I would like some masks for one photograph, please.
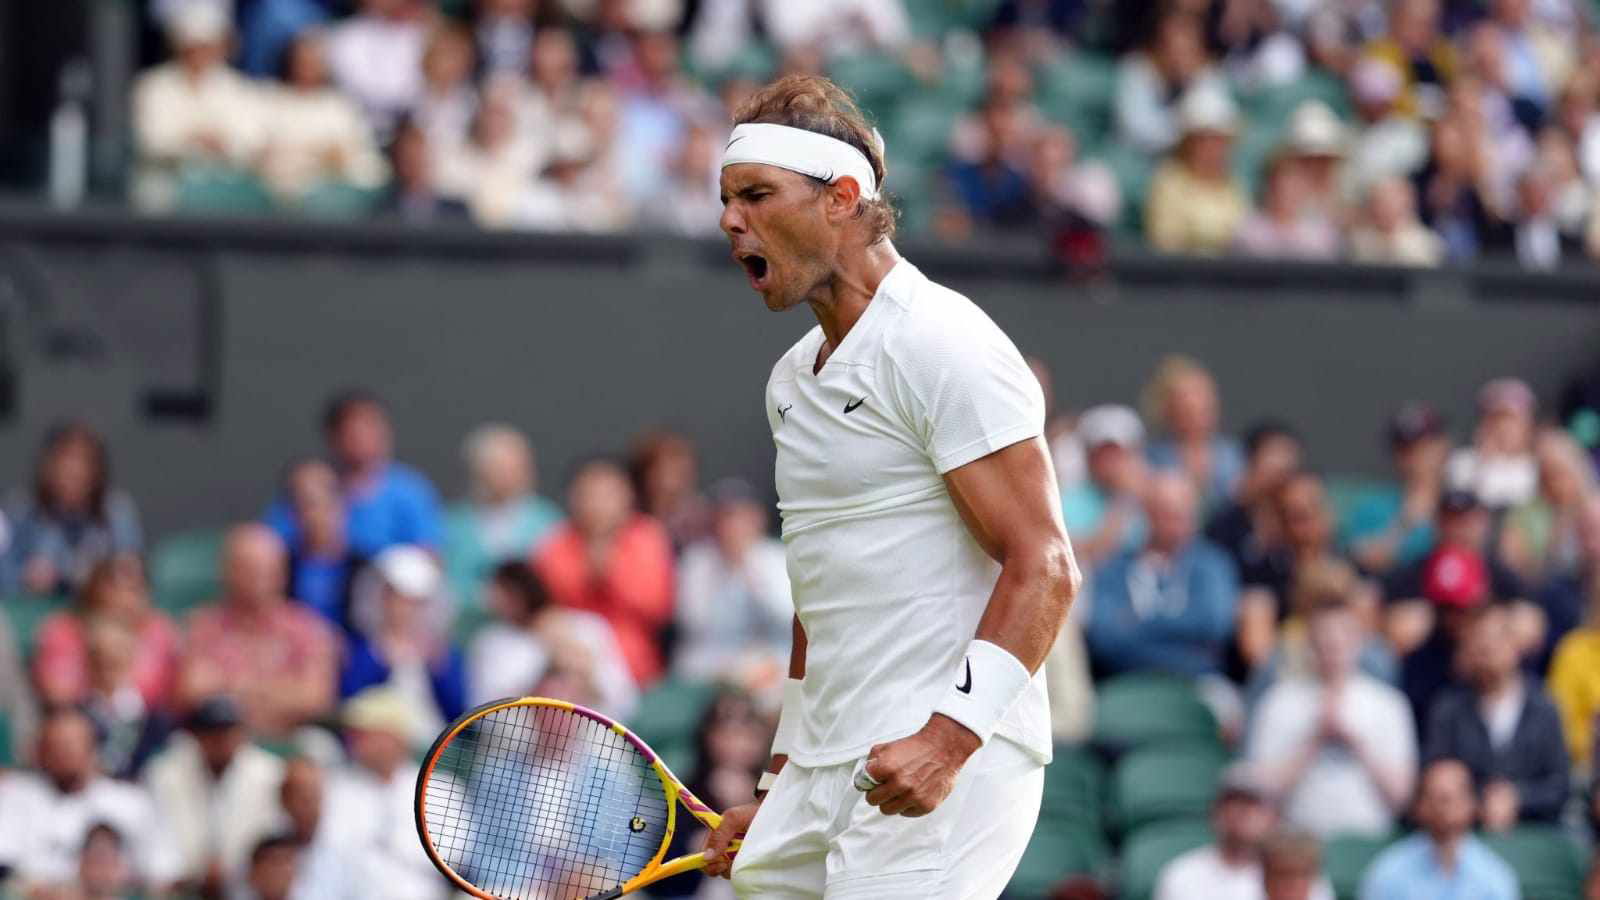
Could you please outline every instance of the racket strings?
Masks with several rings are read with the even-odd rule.
[[[524,705],[495,709],[459,733],[441,751],[424,787],[423,822],[438,855],[453,871],[488,894],[513,900],[580,900],[617,887],[644,869],[661,847],[666,829],[667,801],[660,780],[648,759],[626,738],[600,722],[558,707]]]

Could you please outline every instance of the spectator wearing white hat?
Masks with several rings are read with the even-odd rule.
[[[174,12],[166,30],[175,58],[140,75],[132,88],[132,113],[134,138],[141,165],[135,188],[136,199],[147,208],[168,208],[176,201],[177,176],[184,168],[198,165],[242,169],[252,164],[263,145],[265,134],[260,92],[249,80],[226,64],[230,28],[219,7],[207,3],[187,3]]]
[[[1310,209],[1331,223],[1343,222],[1345,205],[1340,191],[1340,180],[1349,142],[1348,128],[1338,115],[1323,100],[1311,99],[1298,104],[1291,116],[1287,134],[1278,152],[1298,163],[1308,184]]]
[[[1147,237],[1156,248],[1165,252],[1218,253],[1231,247],[1249,207],[1245,192],[1231,171],[1233,142],[1239,124],[1235,104],[1224,89],[1203,84],[1189,91],[1180,102],[1179,119],[1182,135],[1172,155],[1160,166],[1149,189],[1145,219]]]
[[[1080,416],[1074,433],[1086,451],[1087,476],[1062,491],[1063,519],[1081,561],[1091,566],[1112,555],[1142,546],[1148,531],[1142,508],[1142,499],[1149,472],[1144,461],[1144,427],[1137,413],[1128,406],[1103,404],[1087,410]]]
[[[1149,42],[1137,51],[1127,55],[1119,65],[1113,99],[1113,116],[1118,141],[1143,153],[1154,155],[1166,153],[1181,139],[1183,130],[1179,106],[1187,92],[1203,85],[1213,89],[1226,89],[1207,54],[1203,25],[1199,17],[1186,10],[1175,9],[1164,14],[1155,25]]]
[[[398,545],[379,554],[368,569],[358,575],[352,593],[351,624],[355,635],[349,646],[341,679],[341,696],[350,697],[379,684],[397,693],[413,710],[410,737],[414,749],[426,748],[444,724],[464,712],[466,695],[466,668],[462,653],[448,642],[451,611],[439,567],[430,553],[416,546]]]

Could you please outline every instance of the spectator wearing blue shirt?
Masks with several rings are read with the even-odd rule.
[[[323,421],[324,435],[340,479],[347,507],[347,539],[352,551],[369,559],[395,544],[412,544],[435,550],[441,545],[442,523],[436,490],[423,474],[392,459],[393,432],[387,412],[378,396],[360,389],[339,394],[328,404]],[[280,499],[268,511],[265,518],[291,549],[299,549],[302,537],[288,499]]]
[[[1198,361],[1184,356],[1171,356],[1161,362],[1147,389],[1146,411],[1160,420],[1167,437],[1148,444],[1147,457],[1153,467],[1184,471],[1195,481],[1201,492],[1202,509],[1208,513],[1217,510],[1231,498],[1246,466],[1239,442],[1220,432],[1220,404],[1215,379]]]
[[[1099,567],[1091,579],[1090,612],[1086,635],[1095,664],[1108,673],[1150,670],[1197,676],[1218,671],[1227,639],[1233,630],[1238,586],[1232,564],[1221,550],[1197,537],[1197,494],[1188,479],[1179,473],[1162,473],[1152,476],[1145,498],[1145,512],[1149,525],[1149,539],[1142,549],[1118,554]]]
[[[1067,486],[1061,494],[1064,521],[1080,561],[1092,566],[1115,554],[1136,549],[1144,544],[1148,529],[1140,502],[1148,473],[1143,458],[1144,428],[1137,414],[1129,406],[1105,405],[1088,409],[1080,416],[1074,433],[1086,451],[1087,477]]]
[[[342,631],[349,629],[349,605],[351,582],[366,561],[351,551],[346,538],[346,510],[337,475],[328,463],[312,458],[293,465],[286,481],[287,492],[301,540],[289,555],[289,595],[315,610]]]
[[[430,554],[415,546],[395,546],[381,553],[356,579],[350,616],[355,636],[351,639],[341,680],[341,696],[349,698],[378,685],[398,693],[412,711],[409,739],[414,750],[427,747],[440,730],[466,710],[467,680],[464,654],[449,642],[451,611],[439,568]]]
[[[1369,489],[1356,500],[1340,529],[1340,542],[1365,571],[1380,576],[1399,566],[1415,563],[1425,557],[1435,542],[1434,517],[1443,488],[1444,467],[1451,448],[1444,420],[1433,408],[1410,404],[1397,412],[1387,426],[1387,440],[1398,481]]]
[[[1359,893],[1360,900],[1518,900],[1520,893],[1514,872],[1502,859],[1470,833],[1477,811],[1470,770],[1459,760],[1444,758],[1430,763],[1423,771],[1415,815],[1421,830],[1382,851],[1366,872]]]
[[[1006,154],[1026,141],[1022,104],[1012,101],[997,100],[988,102],[979,113],[983,137],[981,157],[975,161],[952,163],[945,172],[946,181],[956,203],[942,226],[953,235],[964,235],[974,227],[999,228],[1026,227],[1038,223],[1038,211],[1026,172],[1007,158]]]
[[[559,505],[535,492],[537,483],[534,449],[522,433],[509,425],[489,424],[474,430],[465,440],[463,452],[470,476],[469,496],[450,510],[446,520],[444,558],[450,584],[458,600],[468,608],[481,609],[483,588],[497,566],[508,561],[528,559],[538,544],[564,517]]]

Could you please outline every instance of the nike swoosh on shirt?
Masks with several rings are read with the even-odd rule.
[[[845,414],[849,414],[861,406],[864,403],[865,397],[846,404],[843,411]]]

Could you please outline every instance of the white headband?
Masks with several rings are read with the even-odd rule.
[[[726,147],[722,167],[744,163],[766,164],[816,178],[831,184],[846,175],[856,180],[862,198],[870,200],[878,197],[878,188],[872,165],[861,151],[847,143],[816,132],[777,124],[747,123],[735,127]],[[875,134],[881,152],[881,139]]]

